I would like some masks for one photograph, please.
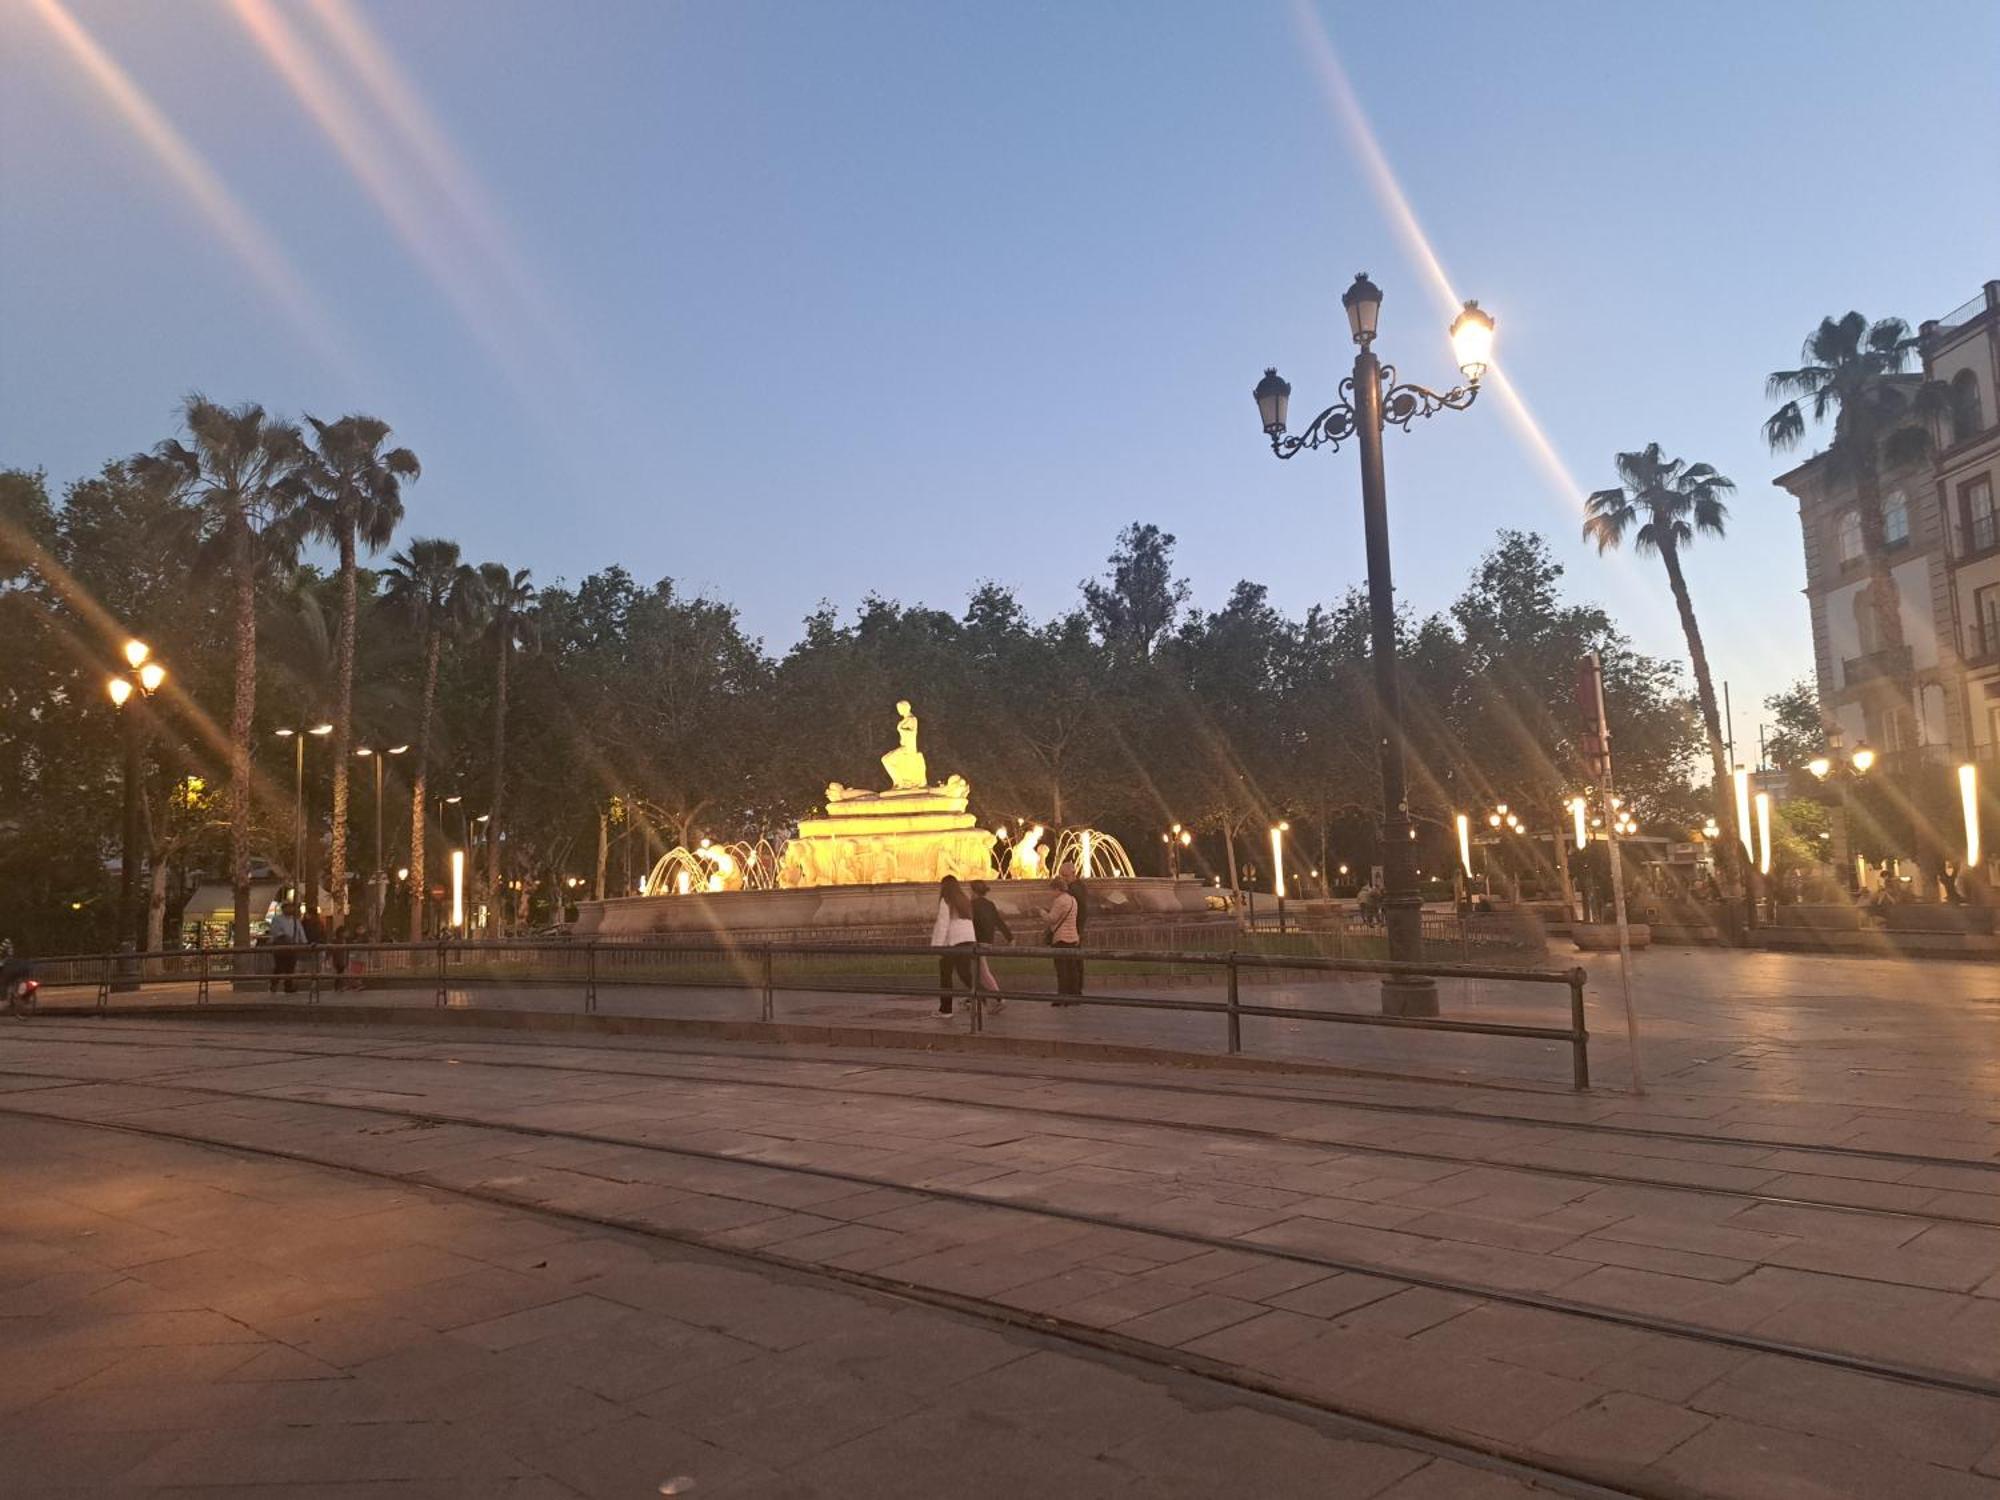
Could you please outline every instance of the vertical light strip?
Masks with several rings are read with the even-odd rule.
[[[1769,875],[1772,866],[1771,829],[1772,798],[1768,792],[1760,791],[1755,796],[1758,847],[1758,866],[1760,874]]]
[[[1458,813],[1455,818],[1459,850],[1463,869],[1468,879],[1472,874],[1470,843],[1470,819],[1466,813]]]
[[[1273,860],[1275,894],[1280,898],[1286,897],[1286,890],[1284,873],[1282,829],[1274,826],[1270,831]]]
[[[465,925],[464,884],[465,852],[461,849],[453,849],[450,856],[451,874],[451,921],[454,930],[462,931]]]
[[[1965,867],[1969,871],[1979,867],[1982,857],[1978,797],[1977,769],[1973,763],[1960,765],[1958,772],[1965,832]]]
[[[1746,859],[1753,856],[1751,824],[1751,811],[1748,768],[1739,767],[1733,774],[1735,814],[1739,836]]]
[[[1087,828],[1081,832],[1080,841],[1081,863],[1080,874],[1085,879],[1091,878],[1094,841],[1094,830]]]
[[[1570,805],[1573,821],[1574,846],[1579,850],[1585,849],[1588,842],[1587,809],[1586,799],[1579,796],[1572,799]]]

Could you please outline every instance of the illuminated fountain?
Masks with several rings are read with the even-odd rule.
[[[677,845],[658,860],[641,886],[641,895],[685,895],[702,892],[776,889],[779,856],[767,840],[714,843],[704,837],[694,850]]]
[[[1136,870],[1126,850],[1115,836],[1093,829],[1086,829],[1066,830],[1059,839],[1049,867],[1059,874],[1067,865],[1074,865],[1082,877],[1089,879],[1136,879]]]
[[[891,784],[886,791],[868,791],[834,782],[827,786],[825,816],[802,820],[796,837],[786,844],[777,880],[781,888],[935,881],[948,874],[967,879],[991,875],[993,840],[967,809],[971,790],[963,777],[954,774],[938,785],[928,783],[926,759],[917,748],[918,720],[907,700],[897,702],[898,745],[880,758]]]

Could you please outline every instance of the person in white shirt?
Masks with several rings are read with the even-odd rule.
[[[976,939],[971,900],[955,876],[947,875],[940,881],[939,902],[930,945],[942,949],[973,949]],[[973,954],[942,952],[939,960],[939,1017],[950,1017],[953,1013],[953,985],[955,976],[969,991],[976,981]]]
[[[1045,915],[1048,945],[1062,949],[1076,949],[1080,947],[1078,903],[1062,878],[1058,877],[1051,882],[1054,897]],[[1054,959],[1057,995],[1065,997],[1054,1002],[1058,1006],[1076,1003],[1072,998],[1083,993],[1083,965],[1079,958],[1065,956]]]
[[[297,916],[295,906],[288,901],[267,924],[267,940],[273,948],[273,975],[268,986],[273,993],[277,990],[281,979],[287,994],[295,991],[295,972],[298,959],[296,948],[306,942],[304,927]]]

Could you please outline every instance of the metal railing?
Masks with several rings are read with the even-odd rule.
[[[974,945],[946,950],[918,944],[506,942],[447,941],[423,944],[376,943],[84,955],[36,962],[43,989],[95,988],[97,1009],[107,1009],[112,995],[156,987],[191,989],[195,1006],[207,1006],[218,983],[253,996],[281,991],[317,1005],[328,992],[429,990],[434,1007],[452,1004],[452,994],[485,986],[577,988],[585,1015],[597,1013],[600,990],[624,986],[742,990],[758,995],[758,1019],[771,1023],[778,993],[861,994],[881,997],[936,998],[958,988],[942,978],[917,984],[914,963],[969,958],[977,975],[982,961],[1018,976],[1023,961],[1086,960],[1100,981],[1192,969],[1221,979],[1223,999],[1087,991],[1069,996],[1000,979],[991,991],[972,986],[966,1013],[971,1033],[983,1032],[990,1000],[1216,1015],[1224,1020],[1227,1053],[1241,1053],[1243,1017],[1555,1041],[1570,1047],[1574,1089],[1589,1088],[1583,970],[1449,963],[1408,963],[1310,954]],[[1568,987],[1568,1025],[1554,1026],[1449,1017],[1406,1016],[1245,1001],[1244,983],[1289,975],[1405,975]],[[813,960],[800,973],[785,972],[799,960]]]

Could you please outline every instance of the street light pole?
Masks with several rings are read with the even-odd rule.
[[[332,734],[334,726],[330,722],[300,727],[280,727],[274,730],[276,737],[293,739],[295,754],[295,860],[292,874],[302,913],[316,910],[317,890],[309,890],[305,872],[307,826],[304,798],[304,750],[306,736],[323,737]]]
[[[372,746],[355,747],[354,755],[372,760],[374,771],[374,827],[373,860],[370,881],[370,937],[379,941],[383,935],[387,885],[387,873],[384,860],[383,810],[384,788],[384,765],[387,757],[405,753],[410,747],[406,744],[383,748]]]
[[[1387,423],[1407,430],[1415,418],[1471,406],[1490,357],[1494,325],[1491,317],[1469,301],[1452,325],[1451,335],[1467,385],[1442,393],[1396,380],[1393,366],[1383,365],[1372,350],[1383,293],[1362,272],[1342,296],[1357,351],[1351,376],[1340,385],[1343,399],[1318,414],[1301,435],[1285,436],[1290,386],[1269,367],[1253,393],[1275,455],[1286,460],[1302,450],[1359,439],[1370,618],[1371,650],[1380,738],[1384,891],[1383,907],[1390,960],[1414,964],[1423,960],[1421,897],[1415,870],[1405,776],[1405,727],[1401,709],[1382,438]],[[1425,975],[1389,975],[1381,983],[1382,1009],[1390,1015],[1436,1015],[1436,981]]]
[[[121,865],[117,915],[117,946],[141,953],[146,947],[145,921],[138,913],[137,880],[141,838],[139,792],[143,726],[140,721],[143,702],[159,688],[167,676],[164,667],[152,658],[148,644],[135,639],[128,641],[123,651],[127,665],[107,680],[107,692],[119,714],[122,761]]]

